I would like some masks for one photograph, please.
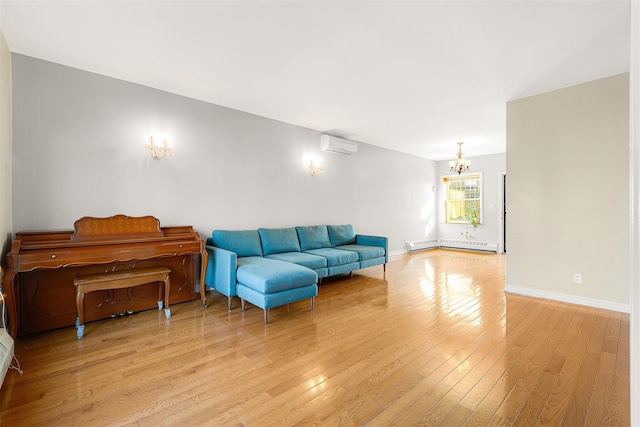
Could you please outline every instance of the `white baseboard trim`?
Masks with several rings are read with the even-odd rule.
[[[408,253],[406,250],[399,250],[397,251],[390,251],[388,255],[391,259],[391,257],[395,257],[402,256]]]
[[[510,285],[506,285],[504,290],[508,293],[518,294],[520,295],[553,300],[568,303],[581,305],[620,312],[625,313],[630,313],[630,304],[625,304],[579,296],[563,294],[559,293],[535,289],[515,286]]]

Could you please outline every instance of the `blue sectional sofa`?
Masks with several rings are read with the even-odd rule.
[[[260,228],[256,230],[214,230],[206,245],[209,257],[204,284],[228,297],[228,310],[232,309],[232,297],[239,296],[244,311],[246,300],[264,310],[264,322],[268,323],[269,308],[286,304],[303,299],[310,298],[313,310],[313,298],[318,294],[318,283],[323,278],[381,264],[385,272],[388,260],[387,237],[357,235],[352,225],[335,225],[302,226],[285,228]],[[206,290],[201,288],[201,295],[206,309]]]

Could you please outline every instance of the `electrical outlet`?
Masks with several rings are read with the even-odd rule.
[[[580,273],[574,273],[574,283],[579,284],[581,284],[582,278]]]

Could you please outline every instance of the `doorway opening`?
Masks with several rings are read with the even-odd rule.
[[[507,193],[507,180],[506,173],[501,173],[501,205],[502,205],[500,218],[499,241],[499,248],[498,253],[506,253],[507,249],[506,241],[507,225],[507,199],[506,201]]]

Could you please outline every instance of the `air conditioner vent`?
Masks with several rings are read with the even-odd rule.
[[[357,152],[358,147],[357,143],[333,136],[324,134],[321,137],[321,150],[324,151],[331,152],[348,155],[351,155]]]

